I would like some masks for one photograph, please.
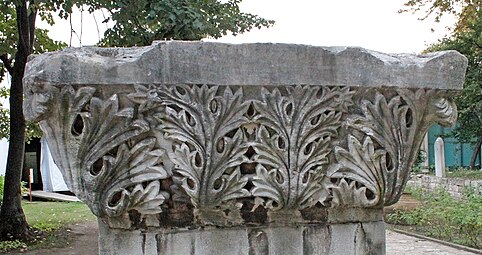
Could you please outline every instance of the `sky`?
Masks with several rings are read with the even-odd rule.
[[[435,23],[432,18],[424,21],[419,20],[423,13],[412,14],[408,13],[399,14],[398,11],[407,0],[263,0],[244,0],[240,6],[242,11],[258,15],[276,22],[273,27],[253,30],[244,34],[236,36],[227,35],[219,39],[204,39],[208,41],[217,41],[227,43],[246,43],[263,42],[303,44],[321,46],[356,46],[387,53],[420,53],[429,45],[436,42],[448,34],[447,27],[452,27],[455,18],[444,16],[441,23]],[[72,16],[72,26],[75,33],[71,33],[69,20],[56,19],[56,23],[52,28],[44,22],[38,22],[38,27],[50,29],[49,35],[54,39],[65,42],[75,47],[95,45],[99,40],[109,24],[101,23],[105,16],[102,12],[98,11],[93,15],[86,12],[77,11]],[[8,86],[7,78],[1,85]]]
[[[265,18],[275,20],[276,24],[272,28],[255,29],[247,33],[235,37],[229,35],[213,41],[229,43],[241,43],[264,42],[305,44],[320,46],[357,46],[388,53],[419,53],[429,45],[436,42],[447,34],[446,27],[452,26],[454,21],[453,17],[445,17],[441,23],[435,23],[432,18],[424,21],[418,20],[424,13],[413,14],[409,13],[398,14],[398,10],[403,7],[404,0],[264,0],[244,0],[241,4],[241,11],[252,13]],[[78,11],[72,19],[73,27],[77,34],[73,34],[72,46],[93,45],[99,40],[100,36],[106,28],[106,24],[102,24],[103,16],[101,12],[96,13],[97,26],[94,17],[86,12],[82,16]],[[50,37],[70,43],[70,22],[61,20],[51,30]],[[80,44],[78,37],[81,33],[81,15],[82,17],[82,39]]]

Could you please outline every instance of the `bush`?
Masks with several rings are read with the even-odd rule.
[[[464,195],[464,198],[459,200],[452,197],[442,189],[432,193],[419,190],[414,190],[412,194],[421,201],[421,206],[411,211],[395,211],[394,213],[387,215],[386,219],[387,223],[413,226],[415,231],[429,236],[456,243],[473,247],[478,249],[482,248],[482,196],[476,194],[474,190],[467,190]]]

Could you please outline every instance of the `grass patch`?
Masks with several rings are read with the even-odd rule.
[[[70,225],[95,220],[96,218],[85,204],[80,202],[27,202],[23,201],[22,206],[28,222],[31,227],[42,233],[40,238],[30,243],[25,243],[17,240],[13,241],[4,241],[0,242],[0,252],[14,251],[31,250],[49,247],[63,247],[68,245],[70,234],[67,228]]]
[[[84,203],[78,202],[26,202],[22,204],[27,220],[30,226],[47,232],[59,229],[71,224],[94,220],[96,219],[90,210]]]
[[[482,180],[482,170],[472,170],[464,168],[457,168],[452,171],[448,171],[447,173],[447,177],[452,178],[460,178],[474,180]]]
[[[469,189],[465,194],[463,199],[455,199],[442,189],[435,192],[429,192],[413,189],[411,194],[418,199],[421,203],[419,207],[410,211],[403,211],[399,210],[387,215],[385,218],[387,223],[391,224],[402,225],[404,229],[408,229],[427,236],[472,247],[478,249],[482,248],[482,197]]]

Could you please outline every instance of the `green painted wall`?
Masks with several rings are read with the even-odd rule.
[[[446,166],[448,167],[469,166],[471,157],[473,150],[474,145],[468,144],[463,144],[459,142],[453,138],[446,137],[448,133],[450,133],[452,129],[450,128],[445,128],[439,125],[434,125],[428,130],[429,153],[429,165],[431,166],[435,164],[434,157],[434,143],[437,137],[441,136],[444,140],[445,154]],[[481,157],[480,152],[477,159],[476,165],[480,165]]]

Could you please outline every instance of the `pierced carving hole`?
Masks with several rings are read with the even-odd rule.
[[[256,172],[256,167],[257,163],[253,162],[254,163],[242,163],[240,166],[241,174],[255,174]]]
[[[71,130],[72,135],[78,137],[76,136],[80,136],[82,134],[84,126],[84,123],[82,118],[80,114],[77,114],[77,115],[72,125]]]
[[[395,166],[393,166],[393,162],[391,157],[389,153],[388,152],[385,154],[385,158],[386,162],[385,161],[386,168],[388,171],[393,170],[391,169]]]
[[[310,176],[310,172],[307,172],[303,174],[302,181],[303,183],[307,183]]]
[[[310,143],[305,146],[304,153],[305,155],[309,155],[312,151],[314,146],[313,147],[313,142]]]
[[[233,138],[236,133],[238,130],[239,129],[234,129],[232,130],[226,134],[225,135],[226,137]]]
[[[318,115],[314,117],[310,120],[311,125],[316,126],[319,122],[321,118],[321,114]]]
[[[337,184],[338,183],[338,179],[336,178],[330,178],[330,182],[333,184]]]
[[[252,159],[252,158],[256,153],[253,147],[251,146],[249,146],[245,154],[244,154],[248,159]]]
[[[409,107],[405,115],[405,119],[406,127],[409,128],[412,126],[413,122],[413,113],[411,109]]]
[[[244,187],[243,188],[249,191],[255,186],[253,184],[252,181],[248,181]]]
[[[122,198],[122,191],[117,191],[117,192],[113,194],[108,203],[108,204],[110,207],[114,207],[119,204]]]
[[[216,149],[218,153],[222,153],[224,150],[224,138],[220,138],[216,144]]]
[[[101,158],[99,158],[99,159],[95,161],[90,170],[90,174],[94,176],[98,176],[101,171],[103,167],[104,163],[103,159]]]
[[[185,114],[187,122],[190,126],[194,126],[196,125],[196,121],[195,120],[191,115],[189,112],[185,112]]]
[[[213,184],[213,187],[215,190],[219,190],[221,188],[222,182],[222,178],[219,178],[215,180]]]
[[[246,116],[249,118],[253,118],[256,113],[256,112],[252,103],[251,103],[248,108],[247,113],[246,111]]]
[[[281,149],[285,149],[285,143],[283,138],[279,137],[278,138],[278,148]]]
[[[278,171],[276,173],[276,180],[279,184],[283,184],[284,182],[284,178],[282,174]]]
[[[187,184],[190,189],[194,189],[195,188],[195,184],[193,180],[189,178],[187,178]]]
[[[212,99],[214,100],[211,100],[210,105],[210,110],[212,113],[216,113],[216,112],[218,108],[218,103],[216,99]]]
[[[272,205],[274,208],[278,208],[279,205],[278,202],[274,201],[273,200]]]
[[[196,167],[201,167],[202,165],[202,160],[200,155],[198,151],[195,156],[195,162],[194,162]]]
[[[232,210],[226,209],[224,210],[223,211],[226,217],[227,216],[228,216],[231,211]]]
[[[186,94],[186,90],[184,88],[177,86],[176,87],[176,91],[181,95],[185,95]]]
[[[376,198],[375,193],[373,193],[370,189],[366,189],[365,194],[366,198],[369,200],[374,200]]]
[[[316,96],[319,97],[323,97],[324,93],[323,94],[323,89],[318,89],[316,93]]]
[[[286,105],[285,109],[285,113],[289,116],[291,116],[291,115],[293,111],[293,105],[294,104],[290,103]]]

